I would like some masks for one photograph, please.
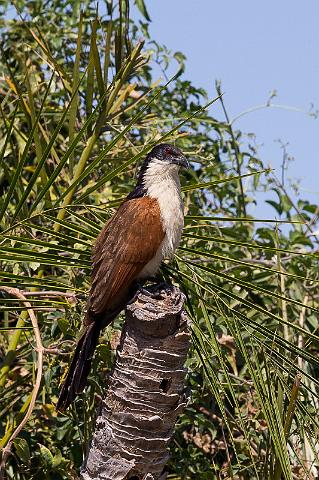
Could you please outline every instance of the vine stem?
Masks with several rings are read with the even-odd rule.
[[[24,305],[25,305],[32,324],[36,345],[35,349],[37,353],[37,374],[30,401],[26,414],[20,423],[15,429],[9,438],[3,450],[0,468],[0,480],[5,480],[5,470],[6,462],[11,452],[12,445],[14,441],[29,420],[32,414],[41,384],[43,368],[43,359],[44,349],[38,324],[37,318],[29,302],[19,289],[5,286],[0,286],[0,290],[7,292],[8,294],[18,298],[23,301]]]
[[[237,210],[239,214],[241,209],[244,217],[247,217],[245,198],[244,190],[241,175],[241,168],[240,153],[239,149],[234,133],[232,126],[232,122],[231,122],[229,117],[224,103],[222,94],[221,89],[219,83],[216,83],[216,90],[220,100],[227,124],[228,130],[232,140],[233,144],[234,154],[236,162],[236,167],[237,173],[239,177],[239,183],[240,193],[238,201],[241,208]]]

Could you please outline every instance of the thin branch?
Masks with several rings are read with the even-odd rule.
[[[269,260],[255,259],[247,257],[248,258],[243,258],[242,257],[241,262],[247,262],[247,267],[248,266],[250,266],[249,264],[263,265],[267,267],[271,267],[275,265],[274,261]],[[216,263],[216,258],[199,258],[195,259],[190,257],[183,257],[183,261],[191,261],[191,262],[196,264],[209,263]],[[230,270],[234,268],[241,268],[246,265],[245,265],[239,264],[241,265],[237,265],[234,267],[230,267],[224,270],[221,270],[224,272]],[[230,258],[227,260],[231,261],[232,260],[237,260],[235,259]]]
[[[304,297],[303,302],[303,306],[300,313],[299,320],[299,324],[301,328],[304,328],[304,326],[306,310],[309,298],[308,294],[307,293]],[[304,347],[304,340],[303,336],[299,332],[298,337],[298,348],[303,349]],[[298,366],[302,371],[304,362],[303,360],[299,355],[298,357]]]
[[[68,352],[64,352],[57,348],[44,348],[43,351],[44,354],[59,355],[63,355],[68,356],[71,354]],[[36,350],[37,352],[37,349]]]
[[[283,326],[283,332],[285,340],[289,341],[289,332],[287,324],[288,324],[287,303],[284,299],[286,292],[286,288],[285,277],[283,274],[283,269],[281,256],[279,251],[280,245],[278,235],[278,229],[276,225],[276,248],[278,249],[277,260],[277,267],[279,274],[278,282],[279,284],[279,291],[282,297],[281,300],[277,299],[280,305],[282,317],[285,322]]]
[[[29,302],[19,289],[4,286],[0,286],[0,289],[11,295],[23,300],[30,318],[32,325],[36,342],[37,362],[37,371],[36,380],[33,389],[30,402],[26,413],[23,419],[13,432],[10,437],[7,444],[3,450],[0,468],[0,480],[4,480],[5,476],[5,467],[7,459],[11,452],[12,445],[14,440],[25,426],[29,420],[32,414],[41,384],[43,365],[43,357],[44,349],[36,316]]]
[[[243,258],[242,261],[248,263],[245,265],[240,264],[238,265],[234,265],[222,270],[222,273],[226,273],[233,270],[240,268],[244,268],[245,266],[249,267],[255,265],[261,265],[270,268],[272,267],[276,264],[270,260],[255,259],[247,258]],[[273,273],[278,273],[274,271]]]
[[[232,140],[236,163],[236,168],[239,179],[240,192],[241,202],[239,200],[239,206],[241,206],[242,212],[244,217],[248,216],[247,215],[246,210],[245,197],[242,180],[241,175],[241,168],[240,153],[238,145],[232,126],[232,124],[228,115],[223,99],[221,89],[219,83],[216,83],[216,89],[225,117],[228,126],[228,130]]]
[[[292,111],[299,113],[305,114],[313,117],[316,118],[317,114],[317,112],[313,112],[304,110],[297,107],[295,107],[283,104],[274,104],[267,101],[266,103],[249,108],[246,110],[242,112],[233,118],[230,122],[231,125],[239,119],[244,116],[262,109],[271,108]]]
[[[69,292],[55,291],[51,291],[47,290],[49,291],[21,291],[21,294],[26,297],[27,296],[51,296],[49,297],[59,296],[67,298],[72,298],[77,301],[77,295],[73,292]]]
[[[313,224],[305,218],[305,217],[296,204],[291,198],[291,197],[288,192],[284,186],[278,179],[275,174],[273,174],[273,178],[275,182],[275,183],[283,192],[285,194],[291,205],[295,211],[301,219],[306,228],[311,235],[315,237],[318,242],[318,237],[314,231],[313,230]]]

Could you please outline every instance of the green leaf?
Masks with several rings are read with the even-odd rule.
[[[69,322],[64,318],[60,318],[56,320],[60,329],[63,334],[66,335],[69,327]]]
[[[19,437],[14,439],[13,444],[14,444],[16,453],[23,463],[28,464],[29,464],[31,456],[30,449],[28,443],[25,438]]]
[[[146,20],[150,22],[151,20],[151,19],[146,8],[146,6],[144,0],[135,0],[135,3],[140,12],[144,17]]]
[[[49,449],[45,446],[39,443],[40,450],[40,454],[44,467],[50,469],[54,467],[54,456]]]
[[[53,73],[46,89],[45,94],[37,115],[33,124],[32,128],[30,132],[20,160],[19,160],[16,168],[6,196],[3,202],[2,207],[0,213],[0,221],[1,221],[10,201],[17,184],[18,180],[19,180],[29,152],[34,136],[36,130],[45,104],[46,99],[49,93],[51,84],[53,79]]]

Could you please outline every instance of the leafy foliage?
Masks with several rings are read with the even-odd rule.
[[[8,479],[73,479],[82,461],[94,423],[96,403],[103,394],[104,379],[112,364],[122,318],[106,330],[98,349],[86,392],[65,416],[54,411],[60,383],[80,328],[89,278],[91,245],[103,225],[134,185],[138,161],[159,141],[175,142],[191,160],[193,169],[182,179],[187,217],[182,243],[174,262],[163,266],[163,274],[178,283],[187,296],[187,309],[192,320],[193,346],[188,362],[191,402],[176,427],[168,478],[315,479],[318,460],[318,422],[316,413],[318,402],[318,241],[315,231],[319,208],[300,198],[296,204],[271,171],[265,169],[254,147],[230,124],[219,85],[215,101],[222,102],[226,120],[217,120],[208,113],[206,93],[181,76],[186,58],[179,52],[174,55],[148,37],[149,14],[144,0],[135,1],[143,19],[138,26],[131,21],[129,0],[114,5],[108,0],[105,11],[97,15],[94,2],[71,3],[52,0],[48,2],[14,2],[18,11],[12,18],[5,13],[10,2],[1,1],[2,72],[0,107],[0,222],[1,285],[15,287],[26,295],[38,319],[45,351],[44,374],[36,404],[28,424],[16,438],[7,465]],[[2,291],[0,346],[3,359],[0,371],[1,405],[1,447],[6,446],[25,414],[30,401],[37,366],[33,332],[25,304]],[[279,221],[256,219],[249,213],[259,188],[277,193],[278,201],[269,200]],[[177,76],[163,82],[155,78],[155,65],[162,68],[164,76],[172,60],[177,63]],[[143,31],[147,43],[137,41]]]

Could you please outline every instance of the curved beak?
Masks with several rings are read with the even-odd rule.
[[[190,168],[190,165],[188,161],[185,156],[182,155],[175,159],[174,159],[173,163],[174,163],[182,167],[187,169]]]

